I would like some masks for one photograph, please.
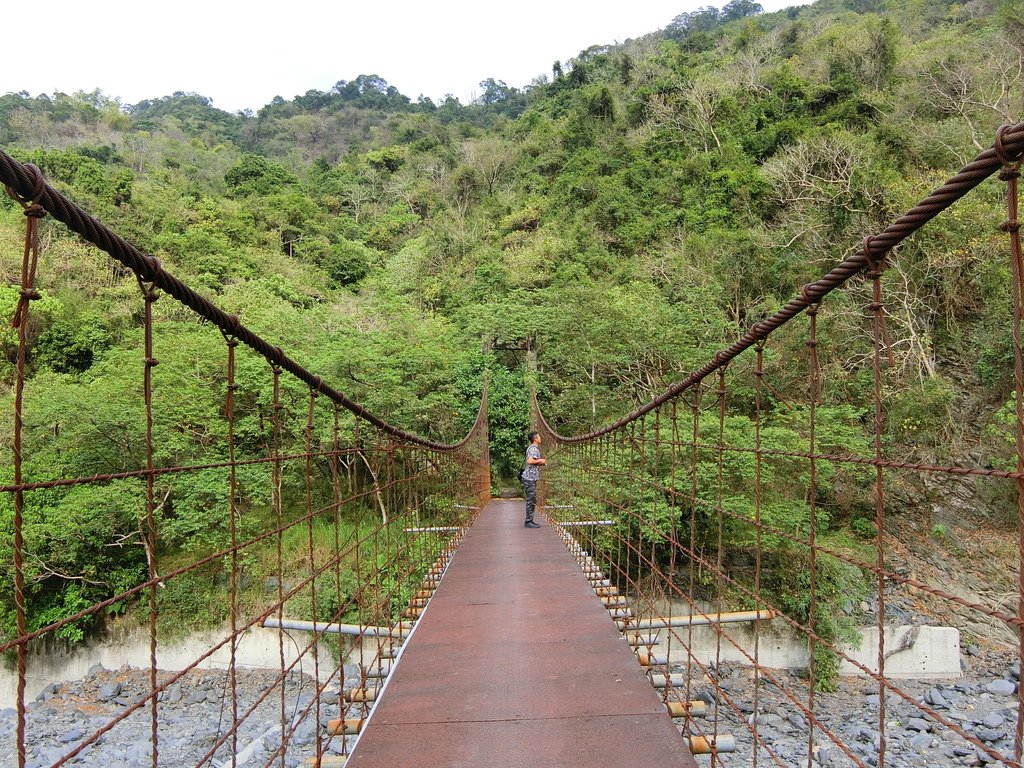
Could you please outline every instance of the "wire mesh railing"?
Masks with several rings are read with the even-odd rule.
[[[27,214],[19,300],[13,325],[18,335],[11,432],[4,445],[11,464],[0,485],[1,541],[8,581],[2,592],[6,628],[0,646],[17,671],[11,765],[67,765],[83,759],[153,765],[294,765],[305,759],[321,765],[346,752],[456,542],[490,495],[485,388],[475,423],[461,442],[447,445],[405,432],[363,408],[163,269],[158,260],[132,246],[46,184],[38,170],[0,153],[0,178]],[[132,270],[139,283],[140,348],[110,365],[137,365],[137,376],[118,402],[86,397],[61,402],[26,374],[33,301],[41,297],[38,221],[49,214]],[[30,701],[29,685],[43,674],[31,665],[36,653],[62,638],[84,635],[109,613],[123,614],[120,624],[136,626],[148,648],[141,675],[109,675],[107,686],[78,709],[91,717],[66,737],[67,710],[43,717],[46,697]],[[160,360],[182,337],[164,334],[154,304],[166,295],[196,314],[186,338],[202,340],[193,359]],[[198,701],[182,699],[182,686],[201,672],[218,714],[206,729],[181,739],[180,710]],[[69,571],[57,565],[61,549],[84,546],[111,554],[86,570]],[[212,627],[211,633],[182,647],[176,622],[191,619]],[[107,744],[136,741],[143,719],[147,736],[131,754],[104,757]],[[105,521],[85,541],[73,522],[83,509]],[[183,402],[181,380],[192,375],[203,379],[202,400]],[[67,537],[53,540],[64,518]],[[70,599],[103,593],[102,600]]]
[[[905,765],[929,759],[1021,765],[1021,729],[1019,675],[1024,595],[1020,574],[1024,509],[1024,372],[1021,347],[1022,263],[1017,204],[1024,124],[1001,128],[994,146],[884,231],[866,239],[856,253],[662,395],[607,427],[576,436],[559,435],[535,406],[535,421],[550,452],[541,500],[637,653],[695,751],[709,752],[712,765]],[[885,395],[895,374],[884,274],[895,247],[994,173],[1006,184],[1006,237],[1013,296],[1011,316],[1015,390],[1010,458],[971,452],[972,463],[924,461],[892,450]],[[965,594],[945,575],[924,577],[901,565],[900,537],[892,534],[911,487],[935,487],[954,495],[966,486],[1002,513],[1013,581],[1004,594]],[[1006,643],[1011,660],[986,688],[970,691],[920,681],[960,676],[960,635],[904,610],[909,599],[954,622],[966,617]],[[847,346],[844,366],[822,370],[822,346]],[[847,400],[835,380],[859,382],[862,400]],[[853,686],[857,696],[832,693]],[[845,514],[843,526],[829,523]]]

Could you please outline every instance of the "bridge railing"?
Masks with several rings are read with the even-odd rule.
[[[1009,661],[1020,662],[1024,591],[1020,582],[972,595],[955,586],[957,579],[917,573],[907,567],[905,537],[936,540],[927,556],[941,565],[943,527],[909,514],[905,508],[935,492],[954,494],[1000,511],[993,523],[1006,531],[1003,561],[1020,574],[1024,505],[1024,377],[1020,332],[1024,273],[1017,219],[1017,181],[1024,142],[1024,124],[1001,128],[995,145],[885,230],[864,240],[855,253],[665,393],[612,424],[582,435],[562,435],[534,409],[551,458],[541,496],[611,610],[687,735],[710,749],[713,763],[729,764],[728,748],[745,752],[738,764],[902,765],[908,750],[925,754],[942,747],[984,762],[1021,765],[1021,694]],[[886,395],[895,370],[884,276],[893,248],[996,172],[1006,186],[1006,256],[1012,276],[1012,313],[1002,319],[1012,331],[1015,388],[1011,458],[974,450],[969,463],[937,463],[894,452]],[[947,691],[948,701],[922,679],[960,676],[961,643],[1009,650],[1002,681],[970,695],[1004,698],[988,727],[962,713],[971,703],[961,691]],[[855,697],[853,708],[864,711],[856,734],[847,727],[851,699],[832,695],[844,675],[859,675],[876,695]],[[845,365],[822,370],[824,343]],[[973,639],[939,628],[929,624],[969,627]]]
[[[134,247],[45,183],[39,171],[0,152],[0,178],[27,214],[19,304],[13,323],[18,335],[12,433],[0,443],[11,460],[0,485],[0,549],[5,556],[0,650],[15,662],[17,688],[5,706],[16,709],[16,765],[63,765],[118,741],[130,745],[146,718],[149,747],[133,757],[152,764],[234,765],[239,754],[258,752],[264,765],[291,765],[345,751],[346,727],[321,728],[328,718],[361,720],[384,672],[417,618],[423,598],[465,527],[490,496],[485,387],[477,419],[463,440],[449,445],[408,433],[365,409],[164,269],[158,260]],[[27,376],[32,313],[47,267],[37,228],[45,216],[58,220],[131,270],[139,284],[139,349],[106,361],[109,373],[135,365],[134,383],[120,388],[125,400],[109,403],[84,390],[64,401],[36,377]],[[127,668],[96,678],[118,690],[90,703],[95,728],[57,745],[59,714],[50,719],[27,715],[47,706],[42,653],[64,638],[85,636],[109,613],[122,614],[117,626],[143,636],[141,659],[126,655],[118,661],[146,671],[140,676]],[[199,671],[218,670],[214,687],[221,712],[204,731],[182,740],[169,715]],[[185,334],[169,331],[154,306],[158,298],[186,306],[196,321]],[[68,571],[60,554],[87,545],[99,552],[87,570]],[[183,617],[211,627],[210,635],[179,639]],[[170,352],[181,343],[195,344],[186,363]],[[105,521],[84,534],[75,525],[85,517]],[[268,722],[276,722],[276,746],[265,748]],[[203,378],[206,388],[182,390],[187,377]],[[258,686],[249,679],[253,665],[264,670]]]

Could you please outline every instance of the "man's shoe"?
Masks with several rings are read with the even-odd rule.
[[[524,527],[529,528],[537,528],[541,527],[540,525],[532,521],[528,521],[524,523]]]

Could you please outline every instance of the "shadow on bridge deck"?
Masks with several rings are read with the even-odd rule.
[[[523,502],[492,500],[468,532],[412,636],[347,765],[360,767],[521,766],[692,766],[696,764],[632,652],[573,559],[551,528],[523,529]]]

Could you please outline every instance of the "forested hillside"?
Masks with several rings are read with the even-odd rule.
[[[991,144],[999,124],[1024,119],[1024,10],[1016,0],[830,0],[766,15],[753,2],[681,14],[667,28],[619,45],[596,44],[522,89],[489,78],[475,104],[409,99],[376,75],[363,75],[246,113],[226,114],[199,94],[177,93],[126,106],[100,92],[0,96],[0,148],[40,167],[54,184],[131,242],[353,398],[398,425],[434,438],[457,439],[473,421],[484,368],[491,372],[494,471],[510,476],[526,425],[525,346],[537,351],[539,397],[558,430],[570,434],[608,422],[662,391],[779,306]],[[1010,454],[1007,401],[1012,383],[1010,268],[1000,232],[1002,187],[994,180],[896,253],[884,277],[894,362],[885,389],[887,451],[921,460],[979,450],[995,464]],[[31,476],[106,474],[138,465],[130,450],[142,440],[139,414],[118,404],[138,387],[140,291],[135,279],[58,226],[46,227],[30,353]],[[33,582],[42,623],[139,580],[146,566],[141,547],[114,550],[95,545],[113,529],[129,535],[138,528],[138,494],[114,484],[51,493],[46,521],[34,531],[41,554]],[[223,372],[199,367],[223,341],[170,301],[157,303],[159,369],[173,394],[165,396],[159,461],[182,463],[223,451],[223,425],[204,419],[223,397]],[[823,415],[838,445],[861,441],[871,381],[846,375],[870,340],[855,341],[865,298],[854,291],[834,299],[838,310],[822,331]],[[194,482],[170,487],[160,555],[165,563],[215,545],[225,534],[205,512],[227,489]],[[0,206],[0,307],[11,316],[18,298],[22,210],[7,198]],[[827,505],[835,532],[863,531],[869,522],[837,490]],[[0,378],[9,401],[16,336],[1,330]],[[255,481],[244,503],[255,510],[268,502]],[[779,419],[777,440],[799,440],[798,429]],[[257,396],[245,406],[254,425],[266,403]],[[13,603],[4,586],[2,619]],[[85,569],[96,579],[64,579]]]

